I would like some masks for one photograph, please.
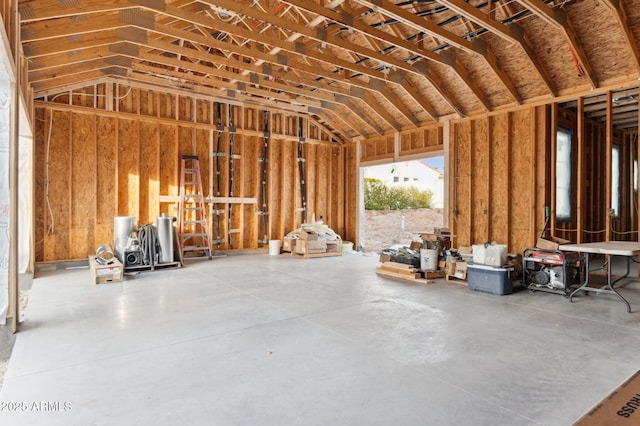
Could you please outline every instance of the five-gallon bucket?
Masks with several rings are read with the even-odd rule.
[[[280,253],[280,240],[269,240],[269,255],[279,255]]]
[[[438,268],[438,263],[439,249],[420,249],[420,268],[425,271],[436,271]]]

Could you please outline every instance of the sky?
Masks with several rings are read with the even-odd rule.
[[[444,171],[444,157],[440,156],[442,157],[434,157],[428,158],[421,160],[425,163],[442,171]]]

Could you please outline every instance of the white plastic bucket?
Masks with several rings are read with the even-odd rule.
[[[427,271],[436,271],[438,266],[438,261],[439,249],[420,249],[420,266],[422,270]]]
[[[280,240],[269,240],[269,255],[279,255],[280,253],[280,244],[281,244]]]
[[[341,251],[344,252],[348,252],[353,250],[353,243],[348,241],[343,241],[342,244]]]

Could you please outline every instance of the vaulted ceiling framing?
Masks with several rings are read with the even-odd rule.
[[[637,41],[640,25],[636,0],[580,0],[576,1],[536,0],[392,0],[58,0],[20,0],[23,50],[29,59],[29,80],[38,98],[104,79],[180,90],[306,114],[325,124],[346,139],[383,134],[429,125],[439,120],[481,114],[569,94],[583,95],[600,88],[634,81],[640,71],[640,56]],[[593,49],[599,43],[608,43],[607,49]]]

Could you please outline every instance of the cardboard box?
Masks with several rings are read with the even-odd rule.
[[[295,248],[297,239],[289,238],[284,238],[282,250],[286,252],[295,252]]]
[[[473,248],[470,246],[460,246],[458,249],[458,253],[463,254],[467,254],[471,255],[473,252]]]
[[[447,261],[445,267],[445,273],[450,276],[455,276],[456,270],[456,261]]]
[[[596,426],[605,425],[609,426],[628,425],[636,425],[640,424],[640,371],[638,371],[612,392],[597,404],[588,412],[575,422],[573,426]]]
[[[379,262],[383,263],[386,262],[391,261],[391,256],[387,254],[380,254],[379,258]]]
[[[331,241],[326,241],[326,252],[338,252],[342,250],[341,243],[337,240],[333,240]]]
[[[467,262],[461,261],[459,261],[455,263],[455,270],[454,277],[461,279],[466,279],[467,277]]]
[[[305,254],[324,253],[327,249],[327,245],[326,240],[310,240],[312,241],[304,240],[298,240],[296,244],[296,253],[301,254]]]
[[[422,242],[415,241],[411,241],[409,248],[413,250],[418,250],[422,249],[424,245],[423,244]]]
[[[420,237],[423,241],[437,241],[438,239],[438,235],[434,234],[421,234]]]
[[[434,234],[439,235],[445,235],[449,236],[450,235],[450,231],[449,228],[445,227],[441,227],[437,228],[434,228]]]
[[[300,239],[310,241],[314,241],[319,239],[319,237],[317,233],[313,231],[306,231],[302,228],[300,231]]]
[[[111,283],[116,282],[122,282],[124,269],[122,263],[116,258],[113,259],[113,263],[109,265],[104,265],[98,264],[94,256],[89,256],[89,266],[92,279],[95,284]]]
[[[558,250],[559,245],[572,243],[571,241],[555,237],[549,237],[545,239],[539,237],[536,244],[536,248],[551,250]]]

